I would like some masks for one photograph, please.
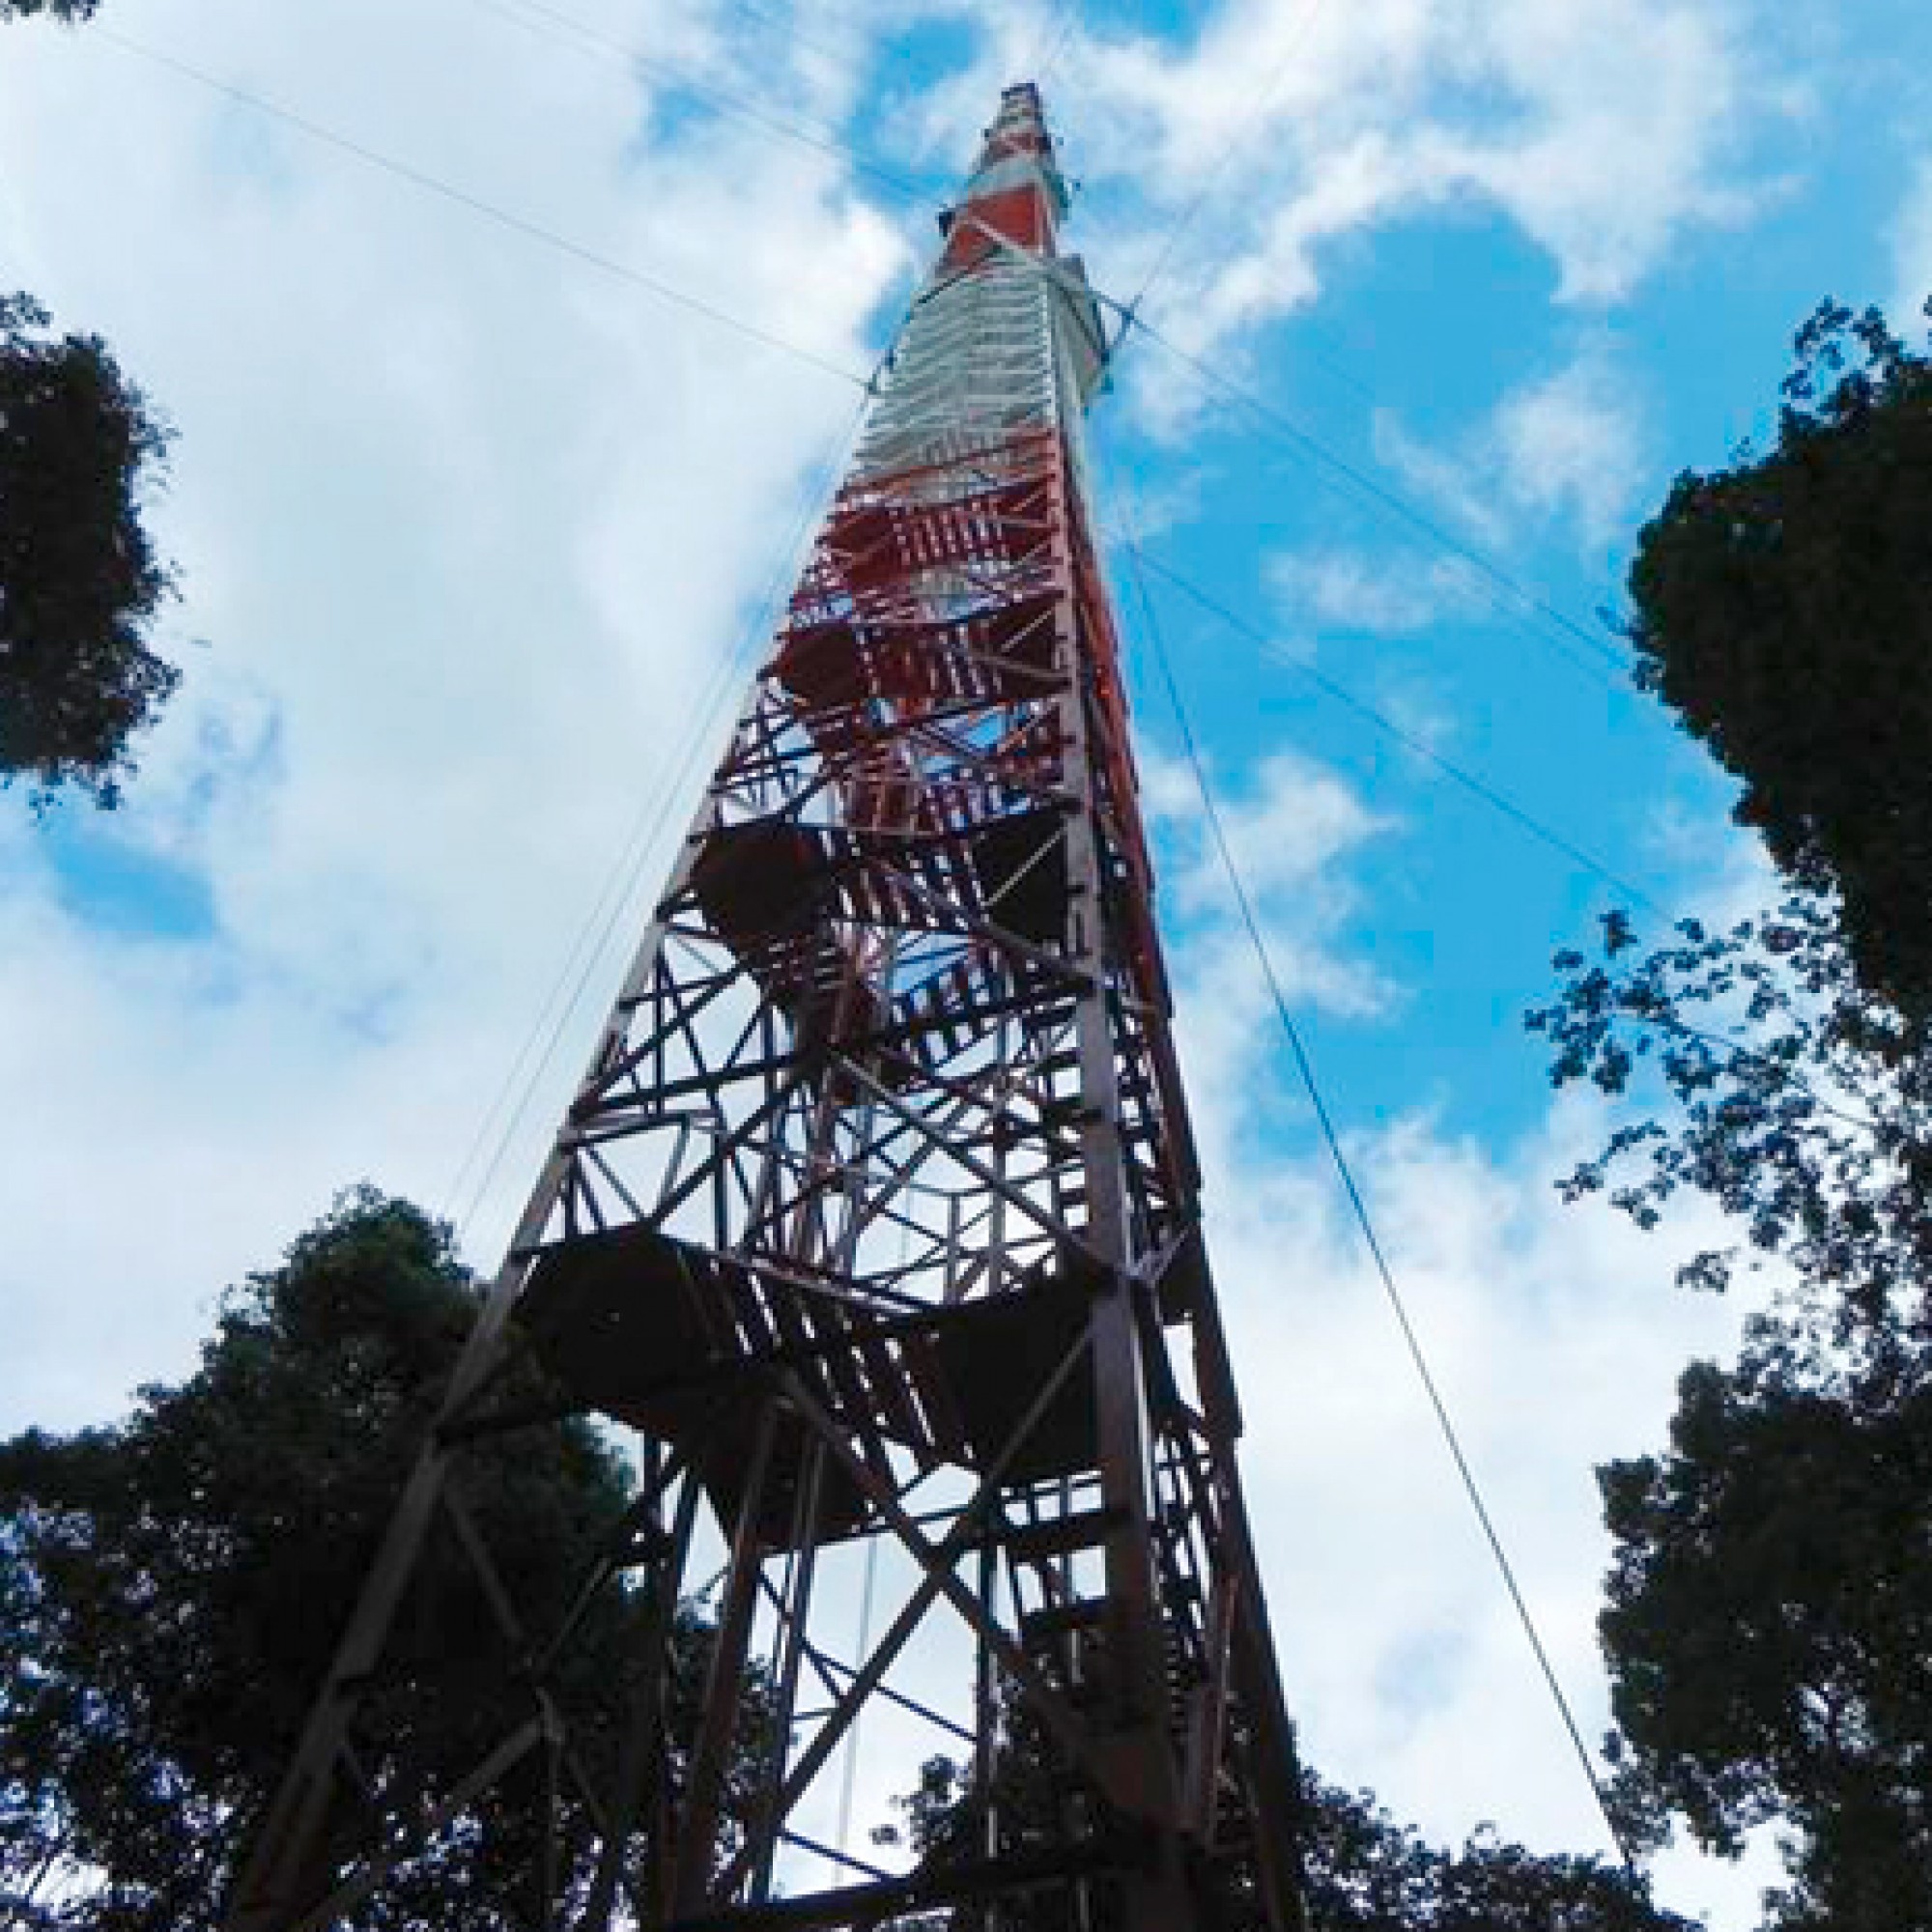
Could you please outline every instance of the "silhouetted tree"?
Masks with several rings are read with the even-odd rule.
[[[1791,1877],[1771,1921],[1784,1932],[1866,1932],[1932,1922],[1932,1020],[1910,1017],[1867,984],[1832,898],[1804,892],[1721,934],[1686,922],[1673,944],[1646,952],[1622,915],[1607,920],[1602,955],[1560,954],[1561,995],[1529,1022],[1551,1036],[1555,1082],[1590,1081],[1635,1111],[1564,1184],[1573,1197],[1604,1190],[1643,1227],[1656,1226],[1681,1189],[1713,1199],[1739,1222],[1741,1242],[1697,1256],[1680,1271],[1690,1286],[1723,1290],[1742,1266],[1776,1263],[1775,1291],[1734,1371],[1697,1364],[1683,1378],[1668,1455],[1611,1463],[1600,1472],[1616,1556],[1601,1629],[1612,1684],[1619,1796],[1634,1831],[1661,1839],[1679,1819],[1709,1848],[1735,1854],[1753,1826],[1776,1825]]]
[[[1885,1932],[1932,1924],[1932,1383],[1826,1387],[1775,1326],[1765,1326],[1734,1374],[1701,1363],[1685,1374],[1668,1455],[1612,1463],[1600,1472],[1616,1555],[1601,1628],[1612,1678],[1624,1800],[1656,1832],[1674,1814],[1709,1848],[1735,1855],[1751,1827],[1778,1825],[1792,1884],[1776,1898],[1771,1923],[1782,1932]]]
[[[97,336],[49,334],[49,315],[27,296],[0,297],[0,783],[25,778],[41,805],[71,783],[111,807],[132,766],[129,739],[154,719],[180,676],[147,645],[151,624],[173,585],[141,522],[141,503],[162,473],[170,432]]]
[[[1482,1828],[1456,1852],[1430,1845],[1416,1831],[1394,1820],[1369,1792],[1346,1792],[1303,1769],[1301,1779],[1300,1862],[1310,1932],[1695,1932],[1690,1922],[1652,1905],[1640,1881],[1596,1858],[1531,1854]],[[971,1857],[981,1839],[980,1815],[965,1767],[941,1755],[925,1763],[919,1787],[900,1801],[909,1844],[928,1861]],[[1052,1794],[1039,1752],[1023,1747],[1004,1752],[995,1783],[995,1804],[1038,1828],[1052,1811]],[[1005,1905],[1000,1924],[1019,1932],[1054,1932],[1079,1921],[1066,1898],[1046,1891]],[[1262,1916],[1237,1889],[1224,1907],[1223,1932],[1263,1932]],[[943,1912],[901,1922],[895,1932],[946,1932],[951,1921]],[[962,1912],[958,1923],[975,1927],[980,1920]]]
[[[440,1229],[409,1205],[363,1190],[296,1242],[283,1265],[230,1293],[197,1373],[179,1385],[149,1387],[122,1424],[56,1439],[31,1431],[0,1450],[0,1923],[100,1932],[189,1932],[217,1925],[234,1864],[279,1776],[477,1304]],[[451,1537],[433,1541],[398,1621],[357,1755],[373,1810],[403,1820],[470,1769],[529,1713],[529,1690],[469,1565]],[[593,1429],[577,1422],[473,1446],[464,1457],[464,1496],[530,1631],[553,1631],[627,1501],[621,1471]],[[358,1926],[490,1930],[526,1925],[543,1804],[541,1772],[528,1760],[357,1913]],[[593,1776],[608,1782],[647,1606],[622,1582],[598,1596],[546,1681]],[[674,1759],[692,1731],[713,1634],[689,1608],[677,1611],[670,1723]],[[768,1747],[770,1701],[760,1677],[751,1689],[727,1808],[744,1817]],[[563,1837],[566,1900],[587,1880],[587,1821],[573,1801]]]
[[[1528,1027],[1550,1037],[1552,1083],[1586,1082],[1632,1104],[1636,1117],[1614,1130],[1601,1155],[1579,1163],[1562,1186],[1572,1199],[1603,1191],[1641,1226],[1653,1227],[1680,1189],[1707,1195],[1738,1221],[1742,1241],[1693,1258],[1679,1273],[1687,1286],[1722,1290],[1740,1267],[1774,1259],[1783,1264],[1787,1312],[1849,1365],[1895,1378],[1932,1348],[1932,1022],[1910,1018],[1862,980],[1835,905],[1824,894],[1796,892],[1774,910],[1715,933],[1694,921],[1682,923],[1673,942],[1646,952],[1626,915],[1609,915],[1599,958],[1566,950],[1554,961],[1564,980],[1555,1003],[1527,1016]]]
[[[1907,351],[1875,309],[1861,315],[1827,301],[1798,333],[1775,446],[1761,455],[1745,448],[1729,470],[1680,476],[1658,518],[1643,530],[1630,580],[1639,682],[1658,693],[1745,787],[1735,816],[1761,832],[1774,858],[1799,886],[1840,895],[1849,948],[1866,983],[1916,1015],[1932,1010],[1932,790],[1924,750],[1932,741],[1932,361]]]

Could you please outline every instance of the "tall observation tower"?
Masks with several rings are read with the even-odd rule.
[[[963,1932],[1285,1932],[1299,1926],[1293,1752],[1235,1461],[1240,1418],[1206,1253],[1109,597],[1095,554],[1082,414],[1104,368],[1103,328],[1079,262],[1056,248],[1066,197],[1034,87],[1009,89],[879,383],[852,463],[676,861],[238,1889],[230,1922],[243,1932],[379,1921],[383,1886],[436,1833],[488,1829],[490,1788],[543,1777],[577,1839],[534,1847],[528,1923],[562,1929],[952,1926]],[[646,1605],[622,1741],[574,1739],[554,1686],[575,1628],[526,1630],[462,1489],[467,1445],[543,1416],[601,1415],[636,1441],[639,1492],[586,1586]],[[365,1770],[396,1696],[384,1646],[432,1536],[458,1542],[508,1636],[503,1743],[467,1774],[384,1816]],[[834,1832],[863,1724],[867,1790],[910,1790],[923,1758],[948,1752],[964,1766],[955,1806],[918,1863]],[[674,1606],[702,1595],[717,1631],[695,1736],[670,1736]],[[755,1698],[769,1743],[747,1753],[747,1706]]]

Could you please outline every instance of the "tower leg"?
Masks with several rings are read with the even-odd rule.
[[[763,1561],[760,1521],[781,1418],[777,1403],[766,1401],[758,1420],[755,1446],[733,1538],[730,1561],[706,1685],[703,1711],[685,1787],[678,1838],[672,1858],[671,1893],[678,1916],[694,1914],[706,1902],[717,1863],[724,1791],[731,1747],[736,1737]]]

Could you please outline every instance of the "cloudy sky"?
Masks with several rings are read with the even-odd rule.
[[[0,28],[0,279],[105,336],[181,431],[158,527],[184,584],[165,632],[185,682],[118,815],[0,799],[1,1428],[108,1418],[136,1382],[187,1369],[215,1294],[364,1177],[450,1213],[490,1265],[840,452],[861,396],[1003,81],[1040,78],[1079,196],[1071,234],[1101,288],[1143,313],[1095,426],[1103,521],[1146,545],[1151,599],[1271,940],[1410,1303],[1588,1733],[1605,1719],[1591,1626],[1603,1564],[1592,1463],[1657,1444],[1683,1360],[1728,1346],[1734,1315],[1671,1288],[1673,1246],[1556,1203],[1551,1179],[1605,1131],[1590,1103],[1553,1099],[1520,1015],[1616,891],[1417,752],[1452,760],[1663,908],[1747,905],[1760,882],[1712,773],[1623,682],[1607,630],[1635,529],[1671,476],[1767,430],[1790,331],[1823,294],[1913,311],[1932,284],[1932,17],[1902,0],[1232,0],[1217,6],[716,0],[105,0],[93,29]],[[1250,1397],[1247,1460],[1289,1690],[1316,1762],[1448,1837],[1486,1819],[1542,1848],[1600,1849],[1598,1825],[1325,1169],[1211,855],[1137,603],[1131,663],[1223,1290]],[[1752,1877],[1683,1857],[1665,1864],[1664,1895],[1725,1928],[1748,1924]]]

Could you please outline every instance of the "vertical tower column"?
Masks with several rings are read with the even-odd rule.
[[[1170,1932],[1296,1927],[1293,1758],[1235,1468],[1239,1421],[1199,1225],[1199,1179],[1176,1060],[1112,615],[1089,512],[1081,419],[1105,367],[1103,328],[1079,261],[1057,250],[1066,197],[1034,88],[1009,88],[875,392],[856,455],[673,869],[234,1901],[233,1925],[285,1932],[341,1921],[438,1833],[490,1829],[488,1795],[544,1751],[557,1768],[545,1854],[546,1926],[859,1927],[924,1910],[963,1932]],[[575,1605],[606,1590],[644,1606],[628,1733],[616,1746],[564,1693],[576,1623],[530,1631],[461,1501],[465,1445],[562,1415],[598,1415],[639,1435],[644,1485]],[[384,1644],[430,1536],[452,1530],[506,1634],[502,1747],[478,1766],[410,1793],[408,1824],[355,1794],[399,1790],[398,1759],[381,1735]],[[867,1713],[917,1725],[970,1769],[908,1870],[827,1841],[833,1786]],[[696,1725],[676,1730],[674,1610],[716,1570],[710,1670]],[[864,1655],[850,1654],[856,1550],[886,1593]]]

